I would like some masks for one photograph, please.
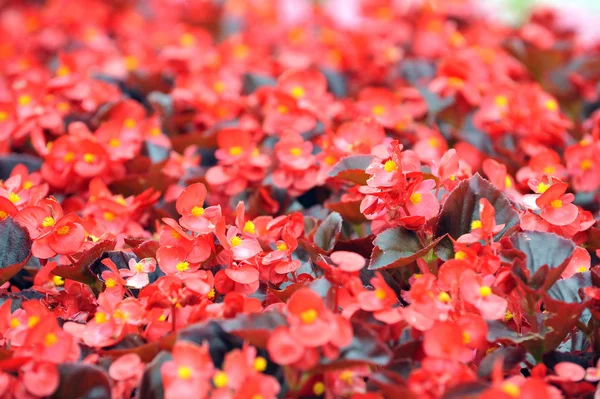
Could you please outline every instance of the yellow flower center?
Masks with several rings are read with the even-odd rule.
[[[73,152],[68,152],[63,156],[63,160],[66,162],[70,162],[74,159],[75,155]]]
[[[298,99],[305,96],[305,91],[303,87],[299,86],[295,86],[291,89],[290,93],[294,98]]]
[[[86,163],[90,163],[90,164],[94,162],[96,158],[96,157],[94,154],[90,153],[85,153],[83,157],[83,159]]]
[[[511,188],[512,186],[512,182],[509,176],[506,176],[505,179],[505,187],[507,188]]]
[[[161,132],[160,128],[156,127],[155,127],[150,130],[150,135],[154,137],[158,136],[162,133]]]
[[[266,370],[267,366],[267,362],[265,358],[260,356],[258,358],[257,356],[254,362],[254,369],[259,372],[262,372]]]
[[[316,382],[313,386],[313,393],[318,396],[321,396],[325,391],[325,387],[324,383],[319,381],[320,382]]]
[[[439,301],[445,303],[449,303],[451,299],[450,295],[446,292],[443,292],[443,291],[439,293],[438,298]]]
[[[8,197],[9,201],[13,202],[11,203],[16,203],[20,201],[21,199],[19,195],[13,192],[11,192]]]
[[[107,211],[103,213],[103,216],[106,221],[110,222],[114,221],[115,217],[115,214],[111,212]]]
[[[120,140],[116,138],[114,138],[109,141],[109,145],[114,148],[116,148],[120,146],[121,144]]]
[[[242,241],[240,237],[236,236],[235,236],[231,238],[230,243],[233,247],[235,247],[241,244]]]
[[[289,150],[289,152],[290,154],[297,157],[298,155],[299,157],[302,153],[302,149],[298,147],[294,147]]]
[[[190,367],[186,366],[179,366],[177,370],[177,374],[180,379],[190,379],[192,375],[192,371]]]
[[[32,328],[38,324],[40,320],[40,317],[36,315],[34,315],[28,318],[28,323],[27,323],[29,328]]]
[[[19,327],[21,324],[19,320],[15,317],[12,317],[10,321],[10,328],[14,328],[12,329]]]
[[[281,242],[277,244],[276,247],[278,251],[285,251],[289,248],[288,247],[285,242]]]
[[[55,333],[47,333],[44,338],[44,342],[45,346],[50,346],[54,345],[57,341],[58,339]]]
[[[505,314],[504,319],[505,322],[510,321],[514,317],[512,313],[507,309]]]
[[[502,95],[499,95],[494,98],[494,102],[496,105],[497,106],[503,108],[507,106],[508,104],[508,99],[506,96]]]
[[[375,295],[377,299],[381,300],[385,299],[387,295],[385,290],[381,288],[377,288],[375,291]]]
[[[471,224],[471,229],[474,230],[482,227],[482,223],[481,220],[473,220]]]
[[[3,122],[7,120],[8,118],[8,113],[4,111],[0,111],[0,122]]]
[[[125,67],[128,71],[132,71],[138,68],[139,64],[139,60],[135,56],[129,55],[124,58],[124,63]]]
[[[61,65],[56,71],[56,75],[59,77],[63,77],[68,75],[70,74],[70,70],[67,66]]]
[[[0,210],[0,220],[4,220],[8,215],[5,211]]]
[[[340,374],[339,379],[344,382],[348,384],[350,384],[352,383],[352,379],[354,375],[353,371],[349,370],[345,370]]]
[[[462,335],[462,340],[463,344],[467,344],[471,342],[471,337],[469,333],[465,331],[464,331]]]
[[[42,226],[45,228],[54,226],[55,224],[55,220],[53,217],[49,216],[47,217],[45,217],[42,222]]]
[[[64,225],[66,226],[63,226],[57,230],[57,234],[62,236],[68,234],[70,230],[70,227],[68,225]]]
[[[550,175],[554,174],[556,172],[556,168],[552,166],[548,165],[550,166],[546,166],[543,171],[547,174]]]
[[[315,322],[318,316],[317,310],[313,309],[309,309],[302,312],[301,311],[300,317],[303,323],[310,324]]]
[[[233,49],[232,54],[233,52],[234,57],[239,59],[244,58],[246,58],[249,52],[249,47],[244,44],[237,44]]]
[[[491,288],[488,286],[481,286],[480,289],[480,295],[485,298],[485,297],[489,296],[492,292]]]
[[[33,182],[32,182],[28,180],[23,183],[23,188],[25,189],[29,189],[33,186]]]
[[[213,85],[213,89],[215,92],[220,94],[221,93],[225,91],[226,86],[224,82],[220,81],[216,81]]]
[[[30,104],[31,100],[32,100],[30,96],[28,95],[22,95],[18,97],[18,104],[21,106],[25,106],[29,104]]]
[[[135,266],[135,270],[138,272],[142,272],[143,270],[143,265],[141,263],[137,263]]]
[[[181,239],[181,235],[177,232],[178,231],[172,230],[170,234],[171,234],[171,237],[175,239],[176,240],[177,240]]]
[[[137,123],[135,119],[131,118],[126,118],[123,123],[123,126],[129,129],[132,129],[136,127],[137,125]]]
[[[289,112],[289,108],[286,106],[282,104],[277,106],[277,111],[281,114],[287,114]]]
[[[384,106],[380,105],[376,105],[372,107],[372,114],[376,116],[382,116],[385,112],[386,110]]]
[[[536,188],[537,193],[539,193],[541,194],[547,191],[547,190],[550,186],[551,185],[541,182],[540,182]]]
[[[255,232],[255,224],[251,221],[247,221],[244,225],[243,231],[249,234],[254,234]]]
[[[191,211],[191,214],[196,217],[199,217],[203,215],[205,211],[204,207],[194,206]]]
[[[416,279],[418,279],[422,277],[422,274],[420,273],[416,273],[412,276]]]
[[[391,160],[389,160],[384,163],[384,170],[389,173],[390,173],[397,170],[398,168],[398,167],[395,161]]]
[[[215,290],[213,287],[207,295],[208,299],[214,299],[214,298],[216,294]]]
[[[94,318],[96,323],[98,324],[102,324],[108,321],[108,318],[106,313],[99,311],[95,314]]]
[[[226,386],[228,382],[228,378],[225,372],[221,371],[219,371],[214,375],[212,380],[215,387],[218,388],[222,388]]]
[[[108,278],[105,282],[106,287],[110,289],[111,288],[115,287],[117,283],[116,282],[113,278]]]
[[[587,170],[591,169],[593,165],[593,161],[590,159],[584,159],[580,164],[580,168],[583,170]]]
[[[553,208],[557,209],[562,207],[563,205],[562,201],[558,199],[556,200],[552,200],[550,204],[552,207]]]
[[[182,34],[179,40],[180,45],[184,47],[190,47],[194,45],[195,41],[195,39],[193,35],[189,33],[185,33],[183,34]]]
[[[56,275],[52,277],[53,284],[56,286],[60,286],[64,285],[64,279],[61,277]]]
[[[324,159],[325,164],[329,166],[333,166],[337,161],[337,160],[334,156],[330,155],[327,155]]]
[[[506,382],[502,384],[502,391],[508,395],[515,398],[519,396],[521,391],[519,387],[514,383],[510,382]]]
[[[241,155],[243,152],[243,148],[240,146],[234,146],[229,149],[229,151],[230,155],[237,156]]]
[[[461,88],[464,84],[464,80],[460,78],[456,77],[452,77],[448,78],[447,82],[450,87],[457,88]]]
[[[413,193],[410,197],[410,202],[414,205],[415,205],[419,204],[422,200],[422,195],[419,193]]]
[[[580,266],[577,270],[577,272],[582,273],[587,272],[588,269],[584,266]]]
[[[464,260],[466,257],[466,252],[460,250],[456,252],[454,258],[460,260]]]
[[[176,268],[179,272],[183,272],[189,269],[189,262],[185,261],[177,263]]]
[[[558,108],[558,104],[554,99],[550,99],[546,101],[544,105],[547,110],[552,111],[556,111]]]

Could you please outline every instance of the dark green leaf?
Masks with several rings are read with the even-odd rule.
[[[90,399],[103,399],[111,397],[111,382],[106,372],[101,368],[95,365],[80,363],[66,363],[58,365],[60,377],[60,384],[57,390],[51,397],[56,399],[67,398]]]
[[[496,235],[496,239],[502,237],[509,229],[518,224],[520,220],[518,214],[513,208],[509,200],[488,181],[482,178],[479,174],[475,175],[459,184],[448,196],[440,214],[438,222],[436,226],[436,238],[446,233],[455,240],[471,231],[471,223],[475,220],[479,220],[479,213],[480,199],[486,198],[494,208],[496,213],[495,218],[497,224],[505,224],[503,230]]]
[[[328,215],[318,227],[314,236],[314,240],[315,244],[326,252],[330,252],[334,247],[338,237],[341,232],[342,224],[342,218],[340,214],[336,212],[333,212]]]
[[[360,185],[365,185],[367,180],[370,176],[365,171],[375,157],[372,155],[351,155],[343,158],[335,164],[329,173],[329,177],[336,178],[354,183]]]
[[[27,230],[14,221],[10,216],[0,221],[0,285],[6,282],[21,270],[29,258],[31,253],[31,245],[32,243]]]
[[[424,248],[417,235],[414,231],[408,230],[402,227],[394,227],[383,232],[376,236],[374,243],[375,247],[372,254],[369,269],[374,270],[401,267],[407,265],[424,256],[444,237],[439,237]]]

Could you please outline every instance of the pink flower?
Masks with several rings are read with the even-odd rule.
[[[503,319],[506,313],[508,302],[504,299],[492,292],[491,284],[493,277],[488,276],[485,279],[469,268],[462,273],[460,283],[460,289],[461,295],[465,302],[469,303],[479,310],[483,317],[490,320],[498,320]]]
[[[148,273],[154,272],[156,268],[156,260],[152,258],[144,258],[138,262],[133,258],[129,260],[128,265],[129,269],[120,269],[119,271],[122,277],[126,278],[127,286],[140,289],[149,284],[149,280]]]

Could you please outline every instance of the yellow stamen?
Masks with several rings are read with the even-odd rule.
[[[110,289],[111,288],[115,287],[117,285],[116,280],[115,280],[112,278],[108,278],[105,282],[106,287]]]
[[[52,333],[47,333],[44,338],[44,342],[45,346],[51,346],[55,344],[57,342],[58,338],[57,338],[56,334]]]
[[[192,371],[190,367],[186,366],[179,366],[177,370],[177,374],[180,379],[186,379],[184,380],[190,379],[192,375]]]
[[[542,182],[540,182],[536,188],[536,192],[541,194],[542,193],[546,192],[550,185]]]
[[[591,169],[593,165],[593,161],[590,159],[583,159],[580,164],[580,168],[583,170],[587,170]]]
[[[494,102],[496,106],[503,108],[507,106],[508,104],[508,99],[506,96],[502,95],[499,95],[494,98]]]
[[[249,234],[254,234],[255,232],[255,224],[251,221],[247,221],[244,225],[243,231]]]
[[[114,148],[116,148],[120,147],[121,143],[119,139],[115,138],[114,138],[109,141],[109,145]]]
[[[243,152],[243,148],[240,146],[234,146],[229,149],[229,151],[230,155],[237,156],[241,155]]]
[[[290,93],[294,98],[298,99],[305,96],[305,91],[303,87],[299,86],[295,86],[291,89]]]
[[[31,103],[32,98],[28,95],[22,95],[18,97],[18,104],[21,106],[25,106]]]
[[[289,248],[288,247],[285,242],[281,242],[277,244],[276,247],[278,251],[285,251]]]
[[[415,205],[419,204],[422,200],[422,195],[419,193],[413,193],[410,197],[410,202],[414,205]]]
[[[21,201],[21,199],[19,195],[13,192],[11,192],[8,196],[9,201],[13,202],[11,203],[16,203],[20,201]]]
[[[469,333],[465,331],[464,331],[462,335],[462,340],[463,344],[467,344],[471,342],[471,337]]]
[[[91,163],[95,162],[96,157],[94,154],[90,153],[85,153],[83,157],[83,160],[87,163]]]
[[[260,356],[257,356],[254,362],[254,369],[259,372],[262,372],[266,370],[267,366],[267,362],[265,358]]]
[[[547,110],[552,111],[556,111],[558,108],[558,104],[554,99],[550,99],[546,101],[544,105]]]
[[[196,217],[199,217],[203,215],[205,211],[206,210],[202,207],[198,206],[194,206],[191,211],[191,214]]]
[[[42,222],[42,226],[45,228],[54,226],[55,224],[55,220],[53,217],[49,216],[47,217],[45,217]]]
[[[441,302],[445,303],[449,303],[451,299],[450,295],[446,292],[443,292],[443,291],[438,294],[438,300]]]
[[[473,220],[471,224],[471,229],[474,230],[482,227],[482,223],[481,220]]]
[[[386,110],[384,106],[380,105],[375,105],[374,107],[373,105],[372,111],[371,109],[373,115],[378,116],[382,116],[385,112]]]
[[[237,236],[235,236],[231,238],[230,243],[233,247],[239,246],[242,242],[241,238]]]
[[[222,388],[226,386],[228,382],[228,378],[225,372],[221,371],[219,371],[214,375],[212,380],[215,387],[220,388]]]
[[[193,35],[189,33],[185,33],[183,34],[182,34],[179,40],[180,45],[184,47],[190,47],[194,45],[195,41],[195,39]]]
[[[5,211],[1,210],[0,211],[0,220],[4,220],[8,215]]]
[[[189,269],[189,262],[185,261],[177,263],[176,268],[179,272],[183,272]]]
[[[307,324],[311,324],[315,322],[318,316],[317,310],[313,309],[309,309],[302,312],[301,311],[300,317],[303,323]]]
[[[94,317],[96,323],[98,324],[102,324],[108,321],[108,319],[107,314],[101,311],[97,311]]]
[[[213,89],[215,92],[220,94],[221,93],[225,91],[226,86],[224,82],[220,81],[216,81],[213,85]]]
[[[281,104],[277,106],[277,111],[281,114],[287,114],[289,112],[289,108],[286,106],[282,104]]]
[[[297,157],[298,155],[299,157],[302,153],[302,149],[298,147],[294,147],[289,150],[289,152],[290,154]]]
[[[103,213],[103,216],[106,221],[110,222],[114,221],[115,217],[115,214],[111,212],[107,211]]]
[[[587,272],[588,269],[584,266],[580,266],[577,270],[578,273],[582,273]]]
[[[61,277],[56,275],[52,277],[53,284],[56,286],[60,286],[64,285],[64,279]]]
[[[70,230],[70,227],[68,225],[64,225],[66,226],[63,226],[57,230],[57,234],[62,236],[68,234]]]
[[[397,170],[398,168],[398,167],[395,161],[391,160],[389,160],[384,163],[384,170],[389,173],[390,173]]]
[[[385,299],[387,295],[385,290],[381,288],[377,288],[375,291],[375,295],[377,299],[381,300]]]
[[[75,155],[73,152],[68,152],[63,156],[63,160],[66,162],[70,162],[74,159]]]
[[[502,391],[508,395],[515,398],[519,396],[521,392],[519,387],[514,383],[510,382],[506,382],[502,384]]]
[[[19,327],[21,324],[19,320],[15,317],[12,317],[10,321],[10,328],[14,328],[12,329]]]
[[[313,386],[313,393],[318,396],[321,396],[325,391],[325,387],[324,383],[319,381],[320,382],[316,382]]]
[[[492,292],[491,288],[488,286],[481,286],[480,289],[480,295],[485,298],[485,297],[489,296]]]
[[[550,205],[554,208],[557,209],[562,207],[563,205],[562,200],[559,199],[551,201]]]
[[[132,129],[136,127],[137,125],[137,123],[135,119],[131,118],[126,118],[123,123],[123,126],[128,129]]]
[[[27,324],[29,328],[32,328],[38,324],[40,320],[40,317],[36,315],[34,315],[30,317],[29,316]]]
[[[460,260],[464,260],[466,257],[466,252],[460,250],[456,252],[454,258]]]

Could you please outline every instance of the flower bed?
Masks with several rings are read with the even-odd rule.
[[[597,224],[600,181],[600,113],[596,110],[600,47],[583,44],[576,34],[559,26],[554,12],[539,10],[519,29],[478,17],[466,1],[399,2],[363,0],[353,23],[325,2],[233,1],[120,0],[12,1],[0,7],[0,398],[184,398],[247,399],[292,398],[597,398],[600,316],[600,228]]]

